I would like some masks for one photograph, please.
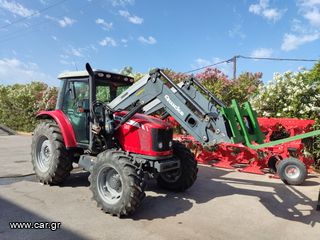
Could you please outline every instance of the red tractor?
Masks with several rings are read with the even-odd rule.
[[[133,103],[131,109],[124,110],[111,108],[108,104],[113,100],[129,87],[133,84],[134,78],[101,70],[92,70],[88,63],[86,72],[72,72],[60,75],[61,83],[56,109],[52,111],[42,111],[36,117],[40,121],[34,132],[32,143],[32,163],[37,177],[42,183],[53,185],[62,183],[69,175],[74,163],[89,171],[90,188],[97,203],[105,212],[119,216],[131,214],[137,209],[145,195],[145,178],[146,174],[156,179],[160,187],[174,191],[184,191],[193,185],[197,176],[197,163],[192,153],[182,144],[172,139],[173,132],[172,125],[158,118],[138,113],[144,104]]]

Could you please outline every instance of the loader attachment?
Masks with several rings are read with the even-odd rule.
[[[230,107],[222,107],[221,112],[225,120],[228,131],[229,136],[231,139],[232,143],[241,143],[245,144],[250,143],[253,141],[260,144],[264,142],[265,137],[262,132],[259,126],[256,112],[252,108],[249,102],[244,103],[243,107],[240,107],[236,101],[232,99],[232,103]]]
[[[260,128],[257,118],[257,114],[252,108],[249,102],[244,103],[240,108],[239,104],[233,99],[230,107],[225,107],[221,108],[221,112],[225,120],[226,127],[228,135],[233,143],[241,143],[254,150],[277,145],[297,140],[315,136],[320,134],[320,130],[313,131],[293,136],[286,138],[268,142],[264,143],[265,137],[263,133]]]

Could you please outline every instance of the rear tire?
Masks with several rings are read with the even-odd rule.
[[[101,153],[97,157],[97,162],[93,167],[89,178],[90,184],[90,188],[93,194],[93,198],[97,203],[98,206],[104,211],[113,215],[117,215],[118,217],[131,214],[139,207],[141,202],[145,196],[144,190],[145,186],[143,175],[143,170],[136,164],[131,156],[122,151],[108,150]]]
[[[32,140],[31,151],[33,168],[36,175],[40,182],[47,184],[57,184],[61,183],[69,176],[72,169],[72,162],[68,153],[65,147],[62,135],[58,125],[53,121],[48,122],[43,122],[38,125],[35,130]]]
[[[193,185],[197,177],[198,168],[197,167],[197,162],[192,152],[183,144],[177,141],[173,141],[173,155],[180,160],[180,167],[178,170],[174,170],[159,174],[159,178],[158,176],[157,181],[159,187],[169,190],[179,192],[184,191],[189,188]]]
[[[291,185],[298,185],[302,184],[305,180],[307,176],[307,169],[304,163],[298,159],[291,157],[281,160],[277,166],[277,173],[282,181],[286,184]]]

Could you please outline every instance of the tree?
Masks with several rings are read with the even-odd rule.
[[[262,74],[261,72],[253,73],[245,72],[240,74],[236,80],[232,82],[231,90],[228,97],[230,101],[230,99],[234,99],[239,103],[241,104],[250,100],[252,96],[257,94],[259,86],[262,85]]]
[[[127,66],[123,68],[120,72],[120,74],[122,74],[128,76],[133,77],[135,82],[141,79],[145,74],[136,72],[134,72],[133,68],[131,66]]]
[[[207,68],[204,72],[198,73],[196,76],[205,87],[214,94],[221,100],[228,105],[230,105],[232,99],[234,99],[240,104],[241,104],[249,100],[252,95],[257,93],[259,85],[263,84],[262,83],[261,78],[263,73],[253,73],[245,72],[240,74],[236,80],[230,80],[228,76],[221,71],[215,68]]]

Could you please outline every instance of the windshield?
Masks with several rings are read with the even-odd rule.
[[[96,88],[96,97],[97,101],[101,101],[107,103],[111,102],[114,99],[118,96],[130,86],[112,86],[103,84],[101,85],[97,85]]]

